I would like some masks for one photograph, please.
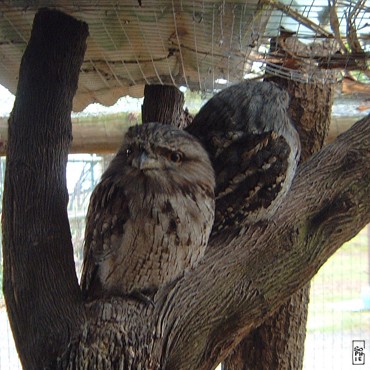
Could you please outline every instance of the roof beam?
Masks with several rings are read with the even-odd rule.
[[[72,130],[73,138],[72,145],[70,149],[70,153],[86,153],[109,154],[116,152],[122,141],[123,135],[129,126],[133,126],[136,122],[127,123],[118,115],[111,116],[85,117],[84,118],[72,119]],[[335,140],[337,136],[351,127],[359,118],[358,116],[353,117],[332,117],[328,136],[326,142],[329,143]],[[6,149],[8,138],[8,127],[7,118],[0,118],[0,156],[6,155]]]

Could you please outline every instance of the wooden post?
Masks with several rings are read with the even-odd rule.
[[[142,123],[157,122],[164,124],[169,124],[179,128],[185,128],[188,124],[186,117],[186,112],[183,111],[184,99],[184,95],[177,87],[166,85],[146,85],[144,91],[144,102],[142,106]]]

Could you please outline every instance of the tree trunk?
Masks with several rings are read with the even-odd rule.
[[[184,101],[184,95],[176,86],[162,85],[146,85],[144,91],[144,101],[142,107],[142,123],[157,122],[164,124],[169,124],[175,127],[183,129],[191,123],[192,119],[191,115],[189,114],[187,110],[183,111]]]
[[[9,134],[3,204],[4,292],[9,317],[17,349],[23,366],[28,369],[41,368],[56,360],[59,348],[64,348],[78,330],[83,320],[82,301],[75,269],[67,211],[68,196],[65,173],[68,151],[71,140],[71,119],[72,99],[76,91],[79,71],[85,50],[88,33],[87,25],[59,12],[43,10],[36,15],[30,40],[22,59],[15,104],[9,121]],[[45,261],[59,261],[50,264]]]
[[[328,83],[324,84],[319,83],[305,84],[295,81],[277,78],[269,79],[276,82],[288,92],[291,98],[291,102],[289,108],[289,114],[296,126],[299,134],[302,147],[301,156],[301,161],[305,161],[320,150],[323,146],[329,130],[331,116],[331,112],[334,96],[334,86]]]
[[[259,327],[252,331],[240,344],[226,360],[223,365],[223,370],[284,369],[299,369],[303,368],[304,349],[310,289],[310,284],[308,284],[295,294]],[[333,103],[333,88],[328,84],[305,84],[295,81],[278,78],[271,79],[287,90],[290,96],[289,113],[299,133],[302,147],[301,156],[301,162],[305,161],[313,154],[319,151],[323,145],[329,129],[332,103]]]
[[[246,228],[243,219],[225,233],[211,235],[209,251],[197,267],[177,280],[159,289],[153,298],[153,306],[127,297],[109,297],[90,302],[82,302],[73,262],[73,253],[66,209],[67,201],[65,170],[71,135],[69,115],[78,80],[78,70],[82,60],[87,34],[86,25],[56,11],[42,10],[36,16],[30,42],[22,62],[16,101],[11,118],[3,210],[4,292],[12,329],[23,366],[28,369],[52,368],[65,369],[211,369],[224,359],[241,339],[271,316],[294,293],[304,286],[335,251],[369,222],[370,214],[369,148],[370,116],[359,122],[347,132],[299,167],[291,188],[273,220],[265,225],[254,224]],[[211,142],[214,138],[206,135],[215,121],[210,113],[200,124],[199,139]],[[281,98],[269,104],[269,114],[284,114]],[[227,122],[218,121],[220,136],[228,130]],[[229,202],[231,207],[242,200],[236,198]],[[216,172],[216,180],[221,182],[220,175]],[[266,108],[262,103],[259,108],[262,112]]]
[[[174,86],[160,85],[146,85],[144,91],[144,101],[142,107],[142,123],[157,122],[164,124],[171,124],[177,127],[181,127],[179,118],[182,114],[184,102],[184,98],[183,93]]]
[[[304,349],[304,345],[307,316],[307,309],[309,294],[309,285],[307,285],[296,293],[285,303],[270,317],[260,326],[254,330],[242,341],[225,361],[222,368],[229,370],[248,370],[252,369],[261,370],[268,370],[273,369],[279,370],[286,369],[297,370],[302,368]]]

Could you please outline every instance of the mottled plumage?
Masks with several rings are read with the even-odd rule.
[[[175,279],[196,265],[204,254],[214,217],[214,172],[207,154],[199,142],[189,134],[170,126],[151,123],[143,125],[131,127],[125,135],[122,146],[110,164],[92,195],[88,211],[84,251],[84,261],[81,282],[82,290],[87,298],[93,298],[112,295],[143,294]]]
[[[269,220],[275,213],[289,190],[298,164],[301,149],[299,137],[288,115],[289,95],[274,83],[245,81],[225,89],[214,96],[208,103],[204,105],[187,130],[201,141],[209,154],[215,170],[217,181],[215,192],[216,200],[216,212],[214,226],[215,232],[239,225],[251,224],[263,220]]]

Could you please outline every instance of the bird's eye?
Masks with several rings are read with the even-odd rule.
[[[182,160],[183,156],[181,152],[174,151],[172,152],[171,152],[170,156],[170,160],[175,163],[180,163]]]
[[[126,150],[126,156],[128,157],[132,154],[133,150],[131,146],[128,146]]]

